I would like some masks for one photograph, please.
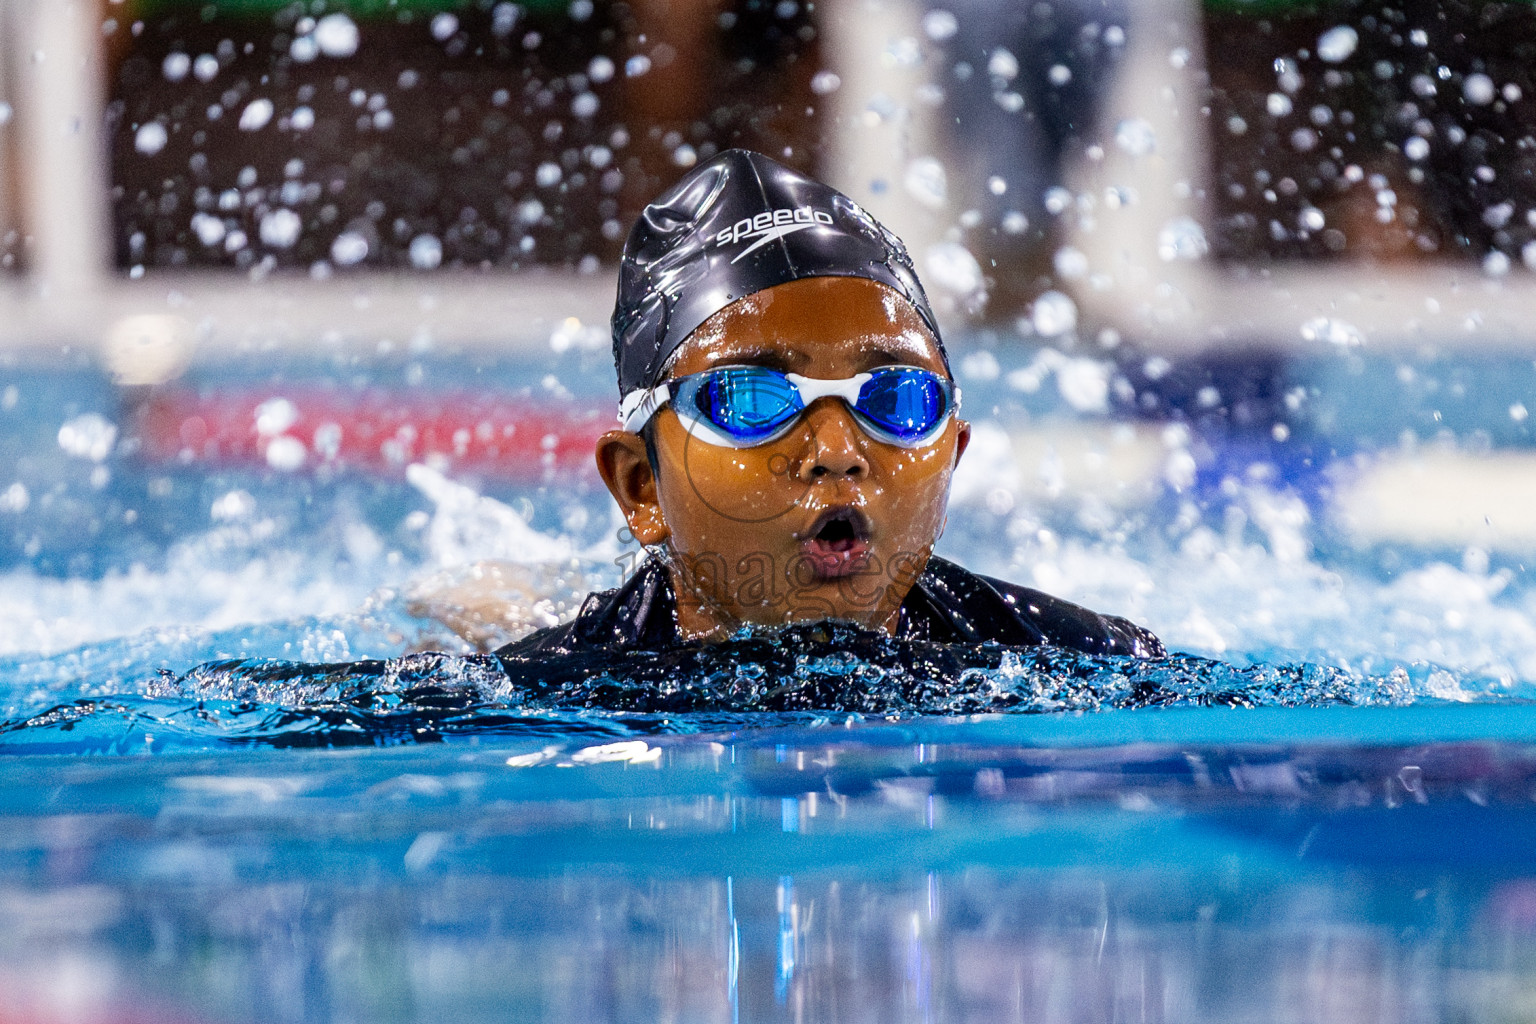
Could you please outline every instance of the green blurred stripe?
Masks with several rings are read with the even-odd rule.
[[[1333,4],[1321,3],[1316,0],[1203,0],[1205,11],[1224,14],[1251,14],[1257,16],[1291,15],[1308,16],[1319,14],[1329,7],[1337,7],[1342,15],[1350,13],[1345,4]]]
[[[339,12],[349,14],[361,20],[391,20],[401,12],[434,13],[444,11],[460,11],[477,7],[490,8],[483,0],[326,0],[323,4],[299,0],[131,0],[129,5],[135,18],[151,18],[180,13],[198,14],[211,11],[217,16],[246,17],[269,17],[286,9],[302,8],[306,14],[313,16]],[[568,7],[568,0],[518,0],[517,5],[527,11],[546,13],[562,11]]]
[[[1209,12],[1225,14],[1251,14],[1257,16],[1305,16],[1330,15],[1339,19],[1341,23],[1349,23],[1361,16],[1378,12],[1380,6],[1348,2],[1344,0],[1203,0],[1203,8]],[[1508,3],[1510,0],[1473,0],[1472,7],[1479,3]],[[1532,5],[1536,0],[1516,0],[1517,4]]]

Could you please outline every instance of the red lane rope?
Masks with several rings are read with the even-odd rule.
[[[238,392],[200,392],[187,389],[157,389],[138,407],[135,418],[142,457],[153,462],[191,466],[239,467],[305,473],[349,471],[398,477],[411,463],[422,462],[445,471],[462,470],[493,478],[523,482],[549,479],[568,474],[595,475],[593,451],[596,438],[615,425],[611,408],[575,402],[544,402],[520,396],[473,393],[359,393],[273,388]]]

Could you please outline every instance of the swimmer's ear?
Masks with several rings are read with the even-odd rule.
[[[967,421],[957,419],[957,432],[955,458],[956,466],[968,445],[971,438],[971,424]]]
[[[669,534],[660,507],[655,477],[648,458],[644,441],[639,435],[621,431],[609,431],[598,439],[595,452],[597,468],[605,484],[619,506],[635,539],[643,546],[659,545]]]

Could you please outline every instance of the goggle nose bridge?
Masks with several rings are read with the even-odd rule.
[[[812,378],[793,373],[786,373],[785,377],[794,385],[800,397],[802,407],[807,408],[815,401],[825,397],[837,397],[842,399],[850,410],[855,409],[863,388],[873,376],[869,371],[844,379],[830,379]]]

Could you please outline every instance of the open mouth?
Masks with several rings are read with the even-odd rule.
[[[864,569],[869,547],[869,527],[867,519],[861,511],[851,506],[826,510],[812,524],[800,546],[819,576],[824,579],[846,576]]]

